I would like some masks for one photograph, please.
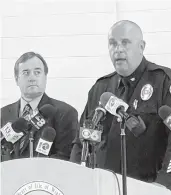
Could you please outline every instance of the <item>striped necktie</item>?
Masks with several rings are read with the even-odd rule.
[[[16,158],[19,158],[20,155],[25,149],[28,145],[29,141],[29,133],[25,134],[15,145],[14,150]],[[24,108],[22,113],[20,117],[24,117],[23,118],[28,121],[30,120],[30,116],[32,113],[32,109],[29,103],[27,103]]]
[[[33,111],[29,103],[27,103],[24,108],[21,116],[22,117],[26,119],[28,122],[30,119],[30,115],[31,115]]]

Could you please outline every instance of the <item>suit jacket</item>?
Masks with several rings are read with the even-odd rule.
[[[69,160],[72,146],[72,142],[75,137],[78,126],[78,114],[75,108],[64,102],[50,98],[45,93],[39,103],[38,108],[39,110],[43,105],[48,104],[52,105],[56,110],[56,114],[49,120],[47,121],[48,125],[48,126],[53,127],[56,131],[56,136],[51,149],[50,153],[50,157],[58,158],[66,160]],[[1,127],[3,127],[6,123],[11,122],[13,122],[19,118],[20,103],[20,99],[16,102],[8,105],[2,108],[1,109]],[[41,129],[35,133],[34,138],[34,151],[35,149],[37,144],[41,133]],[[29,147],[27,147],[23,153],[18,158],[29,157]],[[12,158],[16,158],[15,153]],[[35,151],[34,156],[37,155]]]

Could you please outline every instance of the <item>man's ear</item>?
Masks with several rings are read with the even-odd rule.
[[[18,87],[18,76],[15,76],[15,80]]]
[[[145,50],[146,42],[143,40],[141,40],[140,44],[140,48],[143,55],[144,48]]]

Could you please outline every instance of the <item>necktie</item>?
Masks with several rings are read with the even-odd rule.
[[[122,78],[121,81],[122,83],[120,95],[121,99],[123,99],[123,102],[124,100],[127,104],[128,102],[128,97],[129,99],[128,95],[129,89],[129,85],[128,81],[124,78]]]
[[[15,145],[14,150],[16,158],[20,157],[19,156],[19,152],[21,154],[25,149],[28,145],[29,141],[29,133],[25,134]],[[19,117],[23,117],[25,120],[29,121],[30,120],[30,116],[32,113],[32,109],[30,105],[31,104],[26,104],[24,108],[21,116]]]
[[[22,117],[26,119],[27,120],[31,119],[30,118],[31,113],[32,115],[32,109],[30,105],[30,104],[27,103],[24,108],[22,113]]]

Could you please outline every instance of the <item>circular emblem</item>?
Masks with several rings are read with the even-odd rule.
[[[82,132],[83,139],[84,138],[86,139],[90,138],[91,134],[90,130],[88,129],[84,129]]]
[[[146,84],[146,86],[145,84],[141,90],[141,99],[145,101],[150,99],[153,93],[153,88],[150,84]]]
[[[63,195],[65,194],[56,187],[48,183],[41,181],[34,181],[36,182],[31,182],[26,184],[16,191],[14,195],[32,195],[34,193],[36,195],[37,193],[37,195],[41,193],[43,194],[52,195]]]
[[[98,136],[97,131],[94,131],[91,135],[91,137],[93,141],[97,141],[99,138],[99,134]]]
[[[48,150],[50,146],[49,145],[48,143],[43,143],[42,146],[43,151],[44,150]]]

